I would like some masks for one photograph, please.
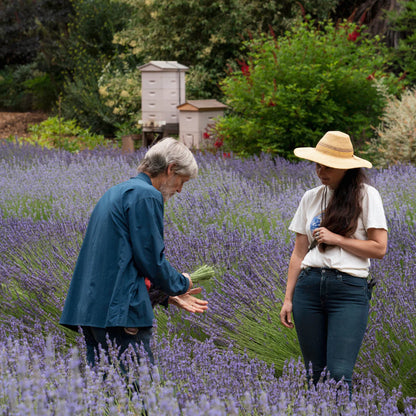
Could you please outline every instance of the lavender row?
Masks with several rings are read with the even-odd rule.
[[[222,346],[237,342],[238,350],[246,350],[280,366],[286,358],[299,353],[293,332],[281,329],[278,316],[283,296],[285,274],[294,237],[287,234],[287,225],[303,192],[314,183],[313,166],[307,163],[289,166],[286,161],[265,159],[250,170],[242,168],[247,161],[225,160],[210,167],[209,187],[194,185],[195,189],[172,203],[168,216],[179,229],[171,225],[167,232],[167,238],[178,244],[168,246],[168,251],[177,262],[178,268],[192,263],[190,250],[201,256],[200,261],[206,261],[218,266],[220,273],[208,297],[211,305],[210,310],[202,320],[194,317],[189,318],[193,327],[201,327]],[[416,361],[414,357],[416,321],[414,265],[416,248],[416,223],[414,215],[416,203],[416,178],[414,166],[396,166],[389,169],[370,172],[370,180],[380,191],[383,198],[390,230],[388,254],[383,261],[374,261],[370,272],[378,282],[374,291],[369,328],[357,366],[360,374],[377,374],[386,386],[403,385],[406,392],[413,395],[416,390]],[[297,178],[293,184],[285,175]],[[188,213],[186,221],[180,221]]]
[[[282,329],[277,323],[293,236],[286,229],[304,190],[317,184],[312,165],[307,163],[294,164],[281,159],[272,159],[265,156],[244,160],[207,154],[197,154],[201,172],[197,179],[189,182],[181,195],[176,196],[166,207],[166,235],[167,255],[171,262],[182,271],[190,271],[204,263],[214,265],[218,274],[204,295],[210,299],[210,309],[204,317],[191,316],[171,310],[167,315],[158,310],[160,336],[168,332],[171,339],[176,333],[176,341],[193,345],[191,334],[202,342],[212,342],[223,359],[239,353],[237,360],[244,362],[260,358],[267,368],[273,363],[276,374],[283,374],[287,360],[300,356],[294,332]],[[81,153],[77,155],[26,147],[0,146],[1,189],[0,194],[0,227],[2,234],[0,241],[0,317],[2,338],[18,333],[25,334],[34,344],[41,333],[55,333],[57,349],[75,340],[60,332],[57,323],[66,290],[89,214],[95,202],[108,187],[134,174],[141,153],[127,157],[107,150]],[[369,329],[356,369],[356,386],[373,379],[395,399],[397,393],[390,393],[401,384],[404,396],[414,396],[415,384],[414,332],[416,323],[414,270],[416,185],[415,166],[396,166],[387,170],[371,172],[371,179],[382,194],[390,227],[389,252],[385,259],[374,263],[371,272],[379,280],[373,299]],[[182,380],[190,380],[193,372],[184,364]],[[234,394],[230,382],[223,381],[224,394]],[[176,393],[175,398],[184,410],[185,399]],[[216,377],[234,379],[224,365],[224,374]],[[201,359],[213,360],[205,353],[201,354]],[[216,374],[219,370],[203,368]],[[278,401],[269,400],[272,406]],[[170,380],[175,376],[167,373]],[[370,400],[367,407],[375,403]]]
[[[49,336],[43,344],[39,343],[35,348],[27,342],[9,338],[0,341],[0,410],[2,414],[15,415],[104,415],[108,414],[141,415],[144,409],[151,415],[171,416],[280,415],[284,414],[297,415],[415,415],[415,410],[405,398],[402,403],[403,410],[399,411],[396,403],[402,399],[400,391],[395,391],[389,398],[375,381],[366,378],[354,391],[350,402],[346,386],[332,382],[321,382],[307,389],[305,369],[300,362],[291,359],[285,367],[282,376],[278,379],[274,377],[272,369],[260,361],[237,355],[231,350],[221,351],[211,342],[184,344],[181,339],[174,338],[170,339],[156,338],[154,347],[160,357],[159,366],[152,367],[144,360],[138,360],[129,350],[121,359],[128,369],[127,374],[121,374],[117,369],[118,356],[115,349],[109,351],[112,364],[105,356],[94,369],[89,368],[82,358],[82,344],[64,353],[56,348],[54,338]],[[140,386],[140,392],[133,387],[138,382]]]

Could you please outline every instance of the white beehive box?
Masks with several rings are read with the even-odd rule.
[[[179,112],[177,106],[185,102],[185,72],[189,68],[174,61],[151,61],[139,67],[142,78],[142,120],[143,130],[147,130],[158,129],[163,130],[163,126],[175,124],[178,125],[179,121]]]
[[[214,99],[209,99],[207,100],[190,100],[178,106],[179,112],[179,140],[183,142],[187,147],[199,149],[204,147],[204,133],[215,124],[215,119],[223,115],[227,106]]]

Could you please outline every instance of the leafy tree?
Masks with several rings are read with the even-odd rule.
[[[53,69],[43,55],[49,50],[50,52],[49,62],[53,61],[56,50],[56,41],[50,48],[47,44],[59,38],[60,32],[64,30],[72,10],[70,0],[6,0],[0,3],[0,36],[2,40],[0,44],[0,107],[21,111],[32,110],[49,110],[56,100],[62,79]]]
[[[328,22],[317,28],[311,23],[300,23],[284,36],[276,39],[269,36],[262,36],[247,43],[248,60],[240,63],[240,70],[232,71],[222,84],[223,90],[232,111],[217,124],[215,135],[231,149],[240,153],[253,153],[266,152],[292,158],[292,149],[298,146],[313,146],[326,130],[341,130],[349,133],[359,147],[369,135],[372,125],[376,125],[385,103],[385,98],[374,85],[372,80],[382,78],[391,89],[397,88],[397,80],[384,71],[388,57],[385,47],[376,39],[371,39],[364,32],[360,32],[355,25],[345,24],[338,26]]]
[[[303,6],[289,0],[280,1],[240,0],[121,0],[135,8],[135,12],[127,29],[115,35],[115,41],[129,48],[129,53],[142,63],[152,60],[175,60],[190,67],[187,85],[187,91],[190,98],[218,97],[222,95],[217,83],[226,75],[227,64],[232,64],[241,54],[240,50],[243,40],[263,32],[281,34],[292,25],[293,18],[301,13],[302,9],[307,13],[320,13],[328,15],[338,0],[306,0]]]
[[[56,54],[56,65],[60,67],[60,71],[64,74],[65,82],[61,105],[62,115],[68,119],[76,119],[82,127],[91,129],[94,133],[113,134],[117,118],[103,102],[99,93],[99,81],[103,70],[115,55],[121,52],[122,48],[113,43],[114,34],[123,29],[131,15],[131,8],[126,5],[114,0],[73,0],[74,13],[68,25],[67,32],[60,38],[60,45]]]
[[[398,31],[400,35],[397,48],[394,51],[394,66],[397,72],[404,72],[408,82],[413,85],[416,83],[416,0],[402,1],[404,0],[398,2],[401,6],[401,10],[390,13],[389,16],[394,27]]]
[[[66,24],[72,9],[70,0],[4,0],[0,2],[0,37],[2,40],[0,44],[0,69],[7,65],[26,64],[33,62],[40,50],[43,36],[46,33],[55,33],[58,37],[58,31],[62,29]]]
[[[366,26],[366,30],[374,36],[381,36],[388,46],[394,46],[396,36],[387,17],[388,11],[397,10],[400,8],[397,0],[340,0],[334,11],[330,16],[332,19],[339,20],[347,19],[354,22],[363,24]]]

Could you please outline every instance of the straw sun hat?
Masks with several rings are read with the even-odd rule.
[[[372,166],[371,162],[353,155],[353,147],[349,135],[338,131],[328,131],[321,139],[318,143],[315,148],[311,147],[301,147],[294,150],[295,155],[300,158],[309,160],[320,164],[326,166],[339,169],[348,169],[364,167],[371,168]]]

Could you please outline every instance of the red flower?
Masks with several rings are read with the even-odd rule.
[[[224,159],[225,158],[230,158],[231,156],[230,152],[226,153],[225,151],[223,154]]]
[[[374,72],[365,78],[368,80],[374,80],[375,78],[375,72]]]
[[[352,33],[348,34],[348,40],[354,42],[355,42],[360,34],[355,29]]]
[[[304,9],[303,5],[299,2],[296,3],[300,6],[302,17],[305,18],[306,14],[305,7]]]
[[[223,143],[223,141],[219,139],[214,143],[214,145],[217,149],[218,148],[222,147]]]
[[[250,75],[250,70],[249,66],[246,62],[241,60],[237,60],[237,62],[240,66],[242,72],[244,76],[249,77]]]
[[[205,139],[209,139],[210,137],[209,133],[205,132],[203,134],[203,138]]]
[[[405,79],[407,75],[407,72],[404,72],[399,78],[398,80],[401,81]]]
[[[275,40],[276,38],[276,36],[274,31],[271,25],[269,23],[269,30],[271,35]]]

